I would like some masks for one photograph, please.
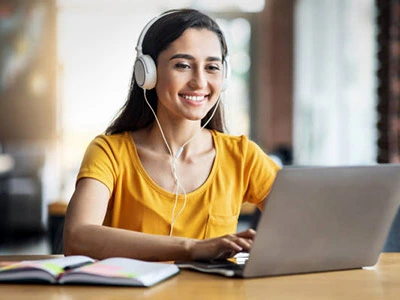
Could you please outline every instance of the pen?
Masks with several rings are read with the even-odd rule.
[[[64,270],[67,271],[73,269],[74,269],[90,264],[94,263],[90,261],[86,261],[88,262],[82,262],[75,264],[74,264],[64,267]]]

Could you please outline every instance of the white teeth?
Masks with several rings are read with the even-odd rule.
[[[200,101],[204,99],[204,96],[194,96],[182,95],[182,97],[188,100],[193,101]]]

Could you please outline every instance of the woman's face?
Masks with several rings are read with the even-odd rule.
[[[185,119],[188,120],[201,120],[216,102],[221,92],[223,76],[223,69],[221,47],[218,37],[215,33],[206,29],[199,29],[189,28],[176,40],[170,44],[168,48],[159,54],[157,62],[157,81],[156,90],[158,98],[158,106],[157,113],[159,116],[165,114],[169,117],[175,120]]]

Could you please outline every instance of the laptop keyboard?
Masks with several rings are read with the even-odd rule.
[[[244,264],[248,261],[249,255],[249,253],[247,252],[240,252],[236,254],[231,260],[232,260],[237,264]]]
[[[237,264],[231,261],[227,260],[214,260],[210,261],[197,261],[192,263],[192,265],[208,270],[217,269],[235,270],[239,270],[243,268],[244,268],[245,264]]]
[[[195,264],[204,268],[209,269],[224,269],[235,270],[239,270],[243,269],[247,261],[248,261],[249,255],[248,253],[239,253],[232,258],[221,260],[201,261],[196,261]]]

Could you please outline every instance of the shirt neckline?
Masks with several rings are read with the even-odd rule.
[[[125,132],[129,137],[130,152],[132,153],[131,157],[133,158],[133,167],[137,169],[137,170],[145,180],[153,189],[162,194],[168,197],[175,197],[175,193],[172,193],[166,190],[161,187],[152,179],[143,166],[138,154],[135,142],[131,132]],[[193,191],[186,193],[186,197],[202,193],[206,190],[213,180],[219,163],[219,145],[216,138],[216,133],[214,130],[210,130],[212,137],[215,149],[215,155],[213,164],[210,172],[207,178],[203,183],[203,184]],[[178,198],[183,198],[184,194],[179,194]]]

